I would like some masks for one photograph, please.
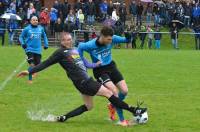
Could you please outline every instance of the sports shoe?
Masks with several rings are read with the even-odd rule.
[[[140,115],[147,111],[147,108],[143,108],[139,107],[145,102],[139,102],[138,100],[137,104],[137,108],[136,106],[133,114],[135,116]]]
[[[122,120],[124,121],[119,121],[115,124],[118,125],[125,127],[133,125],[134,124],[129,123],[129,121],[127,120]]]
[[[116,111],[113,105],[109,103],[107,107],[108,107],[109,113],[109,118],[112,120],[110,121],[115,121],[116,119],[115,115]]]
[[[58,122],[65,122],[67,120],[66,116],[62,115],[63,116],[58,116],[57,119]]]

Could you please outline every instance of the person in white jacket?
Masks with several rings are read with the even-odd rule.
[[[115,8],[112,13],[112,18],[113,20],[118,21],[119,17],[117,14],[117,12]]]

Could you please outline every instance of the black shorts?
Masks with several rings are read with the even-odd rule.
[[[93,78],[89,78],[88,80],[77,81],[73,81],[73,83],[75,86],[80,92],[81,93],[85,95],[94,96],[96,95],[99,90],[101,86],[102,85],[98,82],[93,80]]]
[[[121,81],[125,79],[123,77],[122,75],[119,70],[118,70],[116,65],[114,61],[112,61],[109,65],[103,66],[96,68],[93,69],[93,73],[95,78],[101,83],[104,84],[109,81],[111,81],[115,84],[116,84]]]
[[[28,52],[26,53],[27,57],[27,61],[30,65],[31,64],[37,65],[40,64],[41,60],[41,55],[39,54],[34,53],[30,52]]]

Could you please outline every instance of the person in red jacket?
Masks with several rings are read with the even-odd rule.
[[[50,22],[50,17],[48,12],[48,8],[44,8],[40,14],[40,17],[39,18],[41,26],[43,26],[43,27],[45,31],[46,34],[47,32],[46,33],[47,29],[47,26]]]

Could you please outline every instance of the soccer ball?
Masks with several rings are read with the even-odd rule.
[[[147,112],[143,112],[145,113],[138,115],[134,117],[134,121],[139,124],[143,124],[147,123],[148,119],[148,115]]]

